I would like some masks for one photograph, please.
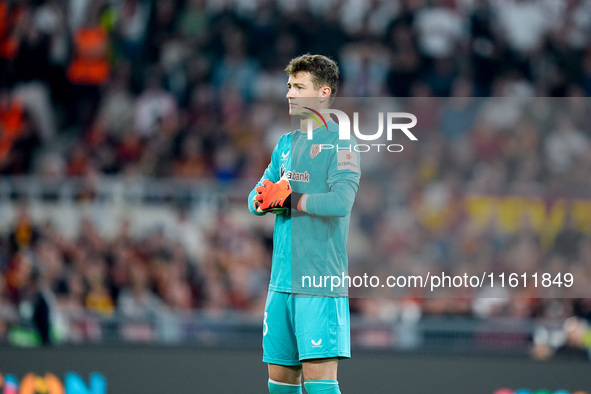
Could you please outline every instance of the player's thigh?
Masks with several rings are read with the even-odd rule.
[[[269,291],[265,307],[263,325],[263,361],[267,363],[283,366],[292,366],[301,367],[295,334],[293,325],[292,298],[290,294],[278,292]]]
[[[314,359],[303,361],[302,364],[303,373],[305,380],[337,380],[338,362],[338,358],[328,358],[326,359]]]
[[[350,329],[349,306],[347,298],[314,297],[296,297],[294,307],[295,330],[300,361],[305,361],[315,359],[344,358],[350,357]]]
[[[269,378],[275,381],[284,383],[293,384],[300,384],[301,382],[302,366],[288,366],[273,364],[268,364],[268,370]]]

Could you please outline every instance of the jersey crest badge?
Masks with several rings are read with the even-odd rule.
[[[320,145],[318,144],[313,144],[310,149],[310,155],[311,159],[314,159],[320,152]]]

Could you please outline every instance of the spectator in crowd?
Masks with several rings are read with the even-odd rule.
[[[413,27],[417,33],[419,47],[424,57],[431,61],[444,58],[451,58],[457,51],[459,45],[464,36],[462,19],[457,10],[448,2],[444,0],[434,0],[428,5],[418,10],[414,18]]]
[[[567,175],[572,171],[582,157],[587,152],[589,145],[588,138],[579,130],[577,130],[575,126],[569,118],[565,116],[558,116],[554,128],[546,140],[545,149],[548,160],[548,168],[551,174],[562,175]]]
[[[102,8],[101,2],[92,2],[84,24],[75,30],[73,37],[74,48],[72,61],[68,67],[67,76],[72,88],[72,94],[71,98],[74,111],[73,116],[84,127],[89,127],[96,113],[100,99],[100,87],[108,81],[111,71],[111,66],[108,59],[109,51],[109,39],[107,31],[100,23]]]

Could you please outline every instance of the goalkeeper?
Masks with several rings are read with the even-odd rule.
[[[347,275],[346,245],[351,211],[359,184],[360,174],[358,153],[347,150],[322,149],[322,146],[338,146],[339,140],[338,125],[327,116],[322,117],[320,111],[329,108],[338,88],[339,71],[335,62],[322,55],[304,55],[291,60],[287,68],[289,113],[300,120],[300,129],[286,133],[279,140],[271,156],[271,160],[260,181],[249,195],[248,206],[254,215],[275,214],[272,268],[263,324],[263,361],[268,363],[269,393],[302,393],[302,379],[308,393],[340,393],[337,377],[338,359],[350,357],[350,336],[349,307],[346,286],[336,289],[303,287],[303,276]],[[353,145],[355,141],[341,141],[341,145]]]

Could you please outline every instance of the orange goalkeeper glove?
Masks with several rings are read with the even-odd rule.
[[[257,212],[261,213],[276,210],[281,211],[285,208],[292,208],[292,201],[296,202],[293,207],[297,207],[297,204],[302,196],[302,194],[293,192],[288,181],[284,179],[274,183],[267,179],[263,180],[263,186],[259,186],[256,188],[255,205]],[[276,214],[280,212],[272,212]]]
[[[260,195],[256,194],[252,199],[255,211],[262,214],[271,213],[276,214],[280,214],[286,211],[286,208],[282,208],[268,209],[264,210],[260,209],[260,202],[256,198]]]

